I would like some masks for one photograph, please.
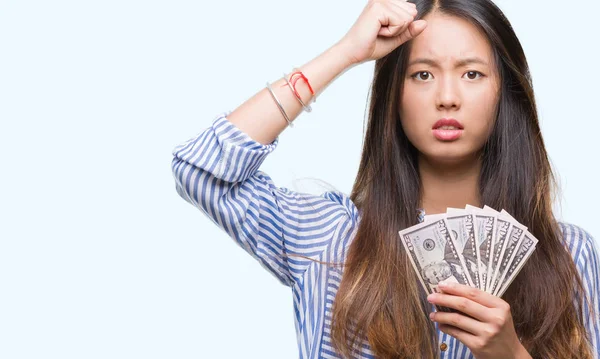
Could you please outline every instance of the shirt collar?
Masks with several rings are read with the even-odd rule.
[[[424,209],[422,208],[418,208],[417,210],[417,214],[419,223],[423,222],[424,220],[425,214],[426,214]]]

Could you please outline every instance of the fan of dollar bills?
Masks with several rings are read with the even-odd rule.
[[[437,285],[442,280],[459,283],[475,287],[497,296],[501,297],[535,249],[538,240],[521,224],[505,211],[498,212],[487,206],[481,208],[467,205],[465,209],[448,208],[446,213],[425,216],[424,221],[412,227],[399,231],[400,236],[413,266],[427,294],[438,292]]]

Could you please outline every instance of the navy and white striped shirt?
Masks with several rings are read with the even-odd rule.
[[[292,288],[294,302],[295,324],[300,358],[340,358],[331,345],[330,330],[332,305],[341,280],[341,270],[293,255],[299,255],[326,262],[342,262],[360,221],[360,214],[348,196],[338,191],[329,191],[316,195],[295,192],[283,187],[277,187],[269,176],[258,169],[265,159],[277,146],[279,137],[269,144],[264,145],[254,140],[226,119],[230,111],[218,115],[209,127],[173,150],[172,168],[178,195],[202,211],[283,284]],[[600,312],[599,256],[591,236],[578,226],[561,222],[560,226],[585,286],[586,293],[593,301],[594,308]],[[440,350],[440,358],[473,358],[469,349],[456,339],[438,330],[440,344],[445,343],[445,350]],[[595,358],[600,359],[600,320],[586,315],[586,327],[592,339]],[[360,358],[375,358],[367,342],[363,342]]]

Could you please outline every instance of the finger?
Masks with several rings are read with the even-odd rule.
[[[402,44],[414,38],[423,32],[427,26],[427,22],[424,20],[419,20],[411,22],[406,31],[402,32],[397,38],[397,43]]]
[[[483,322],[490,321],[489,314],[490,309],[468,298],[462,296],[443,293],[433,293],[427,297],[429,302],[439,306],[451,308],[460,311],[460,312]]]
[[[461,342],[468,347],[471,348],[475,345],[473,344],[476,343],[477,337],[471,334],[453,326],[445,324],[440,324],[439,329],[443,332],[455,338]]]
[[[482,332],[482,328],[485,324],[470,317],[458,313],[440,312],[439,311],[430,313],[430,318],[431,320],[440,324],[450,325],[472,334],[477,335]]]
[[[504,306],[504,301],[498,297],[474,287],[457,283],[448,283],[443,281],[439,283],[438,288],[442,290],[444,293],[451,294],[464,297],[469,299],[482,305],[489,308],[500,308]]]
[[[409,7],[400,5],[403,4],[413,4],[402,1],[401,2],[395,1],[390,2],[390,8],[392,8],[392,11],[396,11],[402,18],[406,20],[403,26],[392,30],[395,36],[405,31],[408,27],[414,20],[418,14],[415,6]]]
[[[378,35],[381,35],[390,37],[395,36],[405,31],[412,21],[414,16],[410,14],[405,10],[401,8],[392,5],[388,3],[383,4],[387,19],[387,23],[383,23]]]

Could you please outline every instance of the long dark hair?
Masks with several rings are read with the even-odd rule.
[[[491,44],[501,80],[501,87],[495,126],[481,152],[482,168],[479,180],[480,194],[483,203],[497,209],[505,209],[526,226],[539,241],[537,248],[503,297],[510,304],[516,331],[523,344],[534,358],[592,358],[582,316],[583,286],[573,261],[566,249],[560,228],[552,212],[552,196],[556,184],[541,135],[530,73],[523,49],[510,24],[498,7],[488,0],[414,0],[421,18],[434,11],[462,18],[482,29]],[[348,357],[361,337],[366,338],[378,358],[433,358],[437,356],[437,337],[434,326],[428,318],[429,304],[398,238],[398,231],[419,222],[416,214],[422,191],[417,159],[418,153],[403,131],[398,111],[410,50],[410,41],[375,62],[375,72],[370,97],[370,108],[365,140],[358,174],[350,197],[360,211],[361,220],[344,266],[344,275],[333,306],[332,337],[335,349]]]

